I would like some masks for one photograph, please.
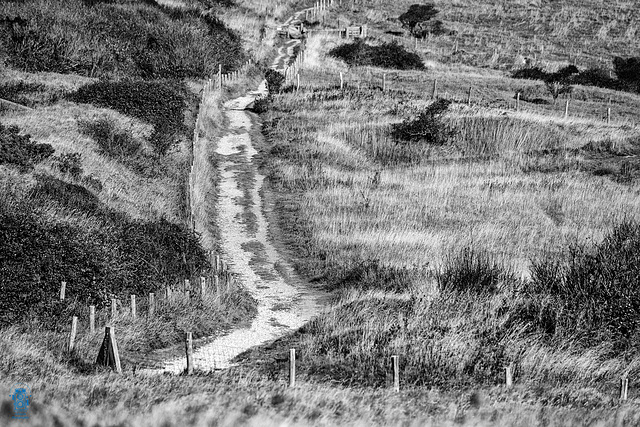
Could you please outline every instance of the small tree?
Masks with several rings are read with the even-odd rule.
[[[433,4],[427,3],[429,4],[414,4],[409,7],[409,9],[398,18],[402,24],[402,26],[406,28],[413,33],[416,26],[420,23],[431,20],[439,12]]]
[[[553,104],[555,105],[559,96],[559,95],[571,93],[573,91],[573,87],[567,80],[563,79],[551,79],[545,81],[546,86],[553,99]]]

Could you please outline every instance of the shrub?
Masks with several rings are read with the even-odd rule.
[[[340,45],[329,52],[330,55],[344,61],[351,66],[375,66],[380,67],[406,70],[411,69],[424,69],[424,65],[419,55],[413,52],[409,52],[402,46],[396,43],[384,43],[376,46],[367,44],[363,40],[358,40],[353,43]]]
[[[66,153],[57,156],[53,156],[52,159],[53,167],[60,171],[62,173],[71,175],[75,179],[80,178],[83,172],[82,166],[81,155],[80,153]]]
[[[184,122],[183,111],[186,105],[187,93],[183,83],[172,81],[152,81],[132,80],[112,81],[100,80],[100,81],[83,86],[67,97],[72,101],[82,103],[89,103],[101,107],[111,108],[123,114],[138,118],[154,125],[154,131],[150,140],[157,153],[164,155],[174,143],[179,133],[186,134],[187,132]],[[105,127],[99,132],[106,138],[109,134],[109,124],[102,123]],[[125,144],[134,144],[133,142],[121,140]]]
[[[101,152],[109,156],[119,159],[135,155],[141,149],[141,144],[132,137],[129,132],[118,129],[115,120],[107,117],[103,117],[93,121],[87,121],[79,120],[78,124],[81,133],[89,136],[96,141]]]
[[[54,152],[53,147],[49,144],[40,144],[32,141],[30,135],[20,135],[18,127],[14,126],[5,127],[0,122],[0,164],[8,164],[18,166],[21,170],[26,171],[32,169],[34,165],[51,156]]]
[[[546,80],[550,74],[538,67],[528,67],[519,69],[512,73],[512,77],[517,79],[540,80]]]
[[[428,3],[423,5],[417,4],[412,4],[406,12],[399,16],[399,20],[402,24],[402,26],[408,29],[412,32],[417,25],[422,22],[428,21],[440,12],[438,11],[433,4]]]
[[[272,69],[268,69],[265,74],[265,78],[267,83],[267,89],[271,94],[280,92],[283,85],[285,81],[285,76],[281,73]]]
[[[581,246],[572,248],[568,256],[559,261],[557,255],[550,255],[533,263],[532,288],[539,298],[547,296],[557,315],[558,333],[563,337],[574,337],[585,345],[596,345],[609,340],[617,350],[625,350],[631,347],[638,348],[633,340],[640,331],[640,236],[640,224],[633,222],[623,222],[614,228],[602,242],[591,247]]]
[[[444,122],[442,117],[452,102],[448,100],[440,99],[430,105],[415,118],[407,118],[401,123],[392,125],[392,137],[399,142],[425,141],[430,144],[441,145],[447,142],[454,132]]]
[[[443,261],[443,265],[436,273],[436,278],[439,290],[443,292],[496,293],[503,283],[514,281],[513,273],[509,271],[492,259],[486,252],[467,247],[463,249],[458,253],[449,254]]]
[[[619,81],[631,91],[640,92],[640,57],[633,57],[627,58],[615,57],[613,61],[613,65]]]

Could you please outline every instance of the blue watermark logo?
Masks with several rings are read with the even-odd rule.
[[[30,389],[28,385],[23,383],[17,383],[12,386],[11,392],[11,397],[13,402],[14,410],[14,414],[13,418],[18,419],[28,419],[29,417],[27,412],[31,401],[31,394]]]

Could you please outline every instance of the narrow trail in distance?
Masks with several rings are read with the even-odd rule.
[[[250,348],[273,340],[299,328],[320,312],[320,301],[325,295],[296,274],[289,262],[278,252],[271,239],[275,237],[267,219],[270,202],[264,199],[263,183],[265,178],[258,170],[258,166],[254,160],[257,153],[256,145],[261,137],[259,119],[255,114],[245,110],[257,99],[267,94],[266,82],[262,81],[257,90],[225,103],[223,110],[228,126],[222,137],[215,142],[220,180],[218,184],[217,223],[221,237],[220,245],[223,259],[228,263],[230,269],[258,302],[257,314],[250,327],[236,330],[217,338],[194,351],[193,364],[196,369],[206,371],[230,367],[234,357]],[[282,73],[293,58],[301,40],[288,40],[281,43],[271,68]],[[166,363],[164,371],[181,373],[186,368],[186,358],[180,358]],[[290,17],[285,25],[305,14],[304,9]]]

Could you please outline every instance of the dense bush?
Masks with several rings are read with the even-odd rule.
[[[149,292],[160,292],[165,284],[173,284],[208,267],[206,255],[198,243],[197,237],[186,229],[163,219],[152,221],[132,220],[124,215],[111,211],[92,194],[82,187],[45,176],[39,176],[37,185],[27,201],[9,202],[6,196],[0,200],[0,295],[0,324],[19,320],[31,312],[43,319],[55,316],[54,305],[61,281],[67,281],[67,295],[70,300],[77,300],[86,304],[104,305],[112,295],[122,297],[131,294],[145,295]],[[48,207],[52,202],[95,220],[95,226],[90,228],[70,222],[60,223],[51,222],[39,213]]]
[[[270,94],[279,93],[285,81],[285,76],[281,73],[272,69],[268,69],[265,73],[265,77],[267,84],[267,88]]]
[[[376,46],[368,44],[361,40],[358,40],[353,43],[340,45],[332,49],[328,54],[342,60],[351,66],[373,66],[405,70],[410,69],[424,69],[424,65],[419,55],[413,52],[409,52],[402,46],[396,43],[384,43]]]
[[[439,99],[431,104],[415,118],[407,118],[401,123],[393,125],[392,130],[392,137],[399,142],[409,142],[424,141],[430,144],[439,145],[443,144],[453,135],[453,131],[447,126],[442,117],[452,102],[444,99]]]
[[[157,153],[164,154],[175,142],[177,135],[186,133],[183,111],[186,106],[187,98],[187,93],[183,84],[175,81],[157,81],[129,80],[113,81],[101,80],[82,87],[67,97],[71,100],[80,103],[88,103],[101,107],[110,108],[130,116],[135,117],[154,125],[154,131],[150,140]],[[111,137],[117,136],[114,129],[107,124],[98,130],[99,138],[112,145],[109,141]],[[118,144],[122,143],[128,147],[125,151],[133,148],[135,142],[122,139],[120,134]]]
[[[624,222],[616,227],[602,242],[592,247],[582,246],[573,248],[565,259],[559,260],[557,256],[549,256],[533,263],[531,292],[537,300],[546,300],[548,303],[539,307],[538,311],[545,309],[556,314],[553,319],[554,326],[537,325],[544,330],[551,330],[565,338],[570,337],[577,338],[583,345],[596,345],[602,342],[610,342],[619,350],[637,348],[636,339],[640,333],[640,224],[633,222]],[[548,320],[550,316],[537,316]]]
[[[619,81],[630,91],[640,92],[640,57],[633,57],[627,58],[615,57],[613,61],[614,68]]]
[[[406,12],[399,16],[399,20],[405,28],[412,32],[417,25],[423,22],[431,20],[439,12],[433,4],[412,4]]]
[[[147,79],[166,78],[201,78],[213,74],[215,65],[221,63],[233,68],[244,61],[240,37],[229,29],[211,14],[202,14],[194,9],[178,10],[160,6],[154,1],[139,2],[127,0],[100,1],[78,0],[43,2],[36,0],[27,0],[22,2],[3,2],[0,5],[0,36],[0,51],[4,52],[9,65],[31,72],[48,71],[67,73],[71,72],[91,76],[135,76]]]
[[[452,253],[445,257],[443,264],[436,272],[436,279],[440,292],[465,292],[482,294],[483,293],[494,293],[499,290],[502,284],[506,282],[513,282],[514,278],[513,273],[491,258],[489,254],[483,251],[467,247],[463,249],[458,253]]]
[[[40,144],[32,141],[30,135],[19,135],[19,129],[15,126],[4,127],[0,122],[0,164],[8,164],[17,166],[24,171],[31,169],[36,164],[51,156],[54,152],[53,147],[49,144]]]

